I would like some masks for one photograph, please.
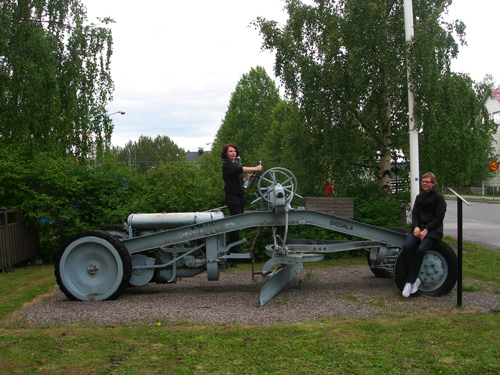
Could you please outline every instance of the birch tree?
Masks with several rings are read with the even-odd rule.
[[[76,157],[85,158],[93,145],[109,142],[113,127],[104,107],[112,100],[113,84],[111,77],[110,62],[112,51],[112,38],[110,29],[106,27],[112,20],[108,18],[99,20],[99,25],[88,22],[85,6],[78,0],[17,1],[4,0],[0,5],[0,148],[16,147],[28,158],[32,158],[34,154],[49,150],[60,154],[73,153]]]
[[[482,93],[473,89],[472,81],[463,76],[454,74],[450,69],[451,60],[457,56],[459,43],[464,43],[465,26],[461,21],[444,22],[442,16],[452,1],[446,0],[425,0],[414,2],[415,26],[415,39],[409,44],[405,42],[403,0],[312,0],[304,3],[299,0],[286,0],[285,8],[289,16],[285,25],[259,17],[254,23],[263,38],[262,48],[276,52],[275,73],[285,85],[287,97],[297,103],[304,118],[304,126],[316,141],[316,149],[310,155],[309,164],[326,165],[325,176],[335,181],[344,181],[349,178],[366,179],[371,177],[378,180],[382,189],[389,189],[391,159],[408,160],[407,66],[410,67],[416,106],[415,117],[417,128],[424,133],[422,150],[441,149],[441,154],[456,154],[455,146],[461,137],[472,139],[481,133],[477,155],[460,156],[479,159],[489,152],[492,128],[480,105]],[[422,171],[433,167],[435,173],[449,181],[456,180],[458,166],[448,170],[428,161],[430,156],[423,158]],[[441,113],[439,119],[431,115],[444,106],[449,105],[459,109],[465,101],[473,100],[476,104],[471,111],[455,111],[451,120],[450,111]],[[466,89],[467,95],[444,95],[444,87],[452,84],[454,88],[447,91]],[[447,131],[447,143],[443,144],[436,134]],[[466,132],[455,131],[459,128],[470,130]],[[438,129],[443,124],[447,129]]]

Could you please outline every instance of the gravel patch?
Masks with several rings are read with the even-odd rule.
[[[140,321],[162,322],[169,321],[205,322],[214,324],[235,323],[270,325],[284,322],[289,323],[328,318],[340,319],[389,318],[398,316],[441,315],[465,313],[489,313],[500,310],[500,296],[485,287],[479,292],[463,292],[462,309],[456,309],[457,299],[456,289],[448,295],[440,297],[430,297],[426,296],[403,298],[392,279],[375,278],[367,266],[350,266],[337,268],[305,270],[287,287],[264,306],[260,307],[258,301],[262,283],[259,276],[258,281],[252,281],[251,271],[237,271],[233,273],[220,273],[220,281],[207,281],[205,273],[191,278],[185,278],[174,284],[151,284],[141,287],[129,287],[116,301],[77,302],[68,300],[56,285],[46,297],[25,305],[13,319],[21,323],[47,325],[62,324],[83,321],[101,324],[128,323]]]

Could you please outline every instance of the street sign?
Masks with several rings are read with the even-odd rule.
[[[492,162],[491,162],[489,166],[490,170],[494,172],[498,170],[499,168],[499,163],[494,161]]]

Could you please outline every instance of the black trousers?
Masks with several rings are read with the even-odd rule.
[[[227,194],[225,200],[227,206],[231,216],[243,213],[245,204],[244,199],[237,196]],[[228,234],[230,244],[239,240],[239,229]]]
[[[411,284],[415,283],[420,271],[426,251],[429,249],[433,248],[438,244],[437,240],[431,238],[425,237],[423,241],[422,241],[409,232],[403,245],[403,251],[406,251],[405,257],[405,261],[408,274],[406,282]]]

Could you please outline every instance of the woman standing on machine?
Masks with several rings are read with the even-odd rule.
[[[242,176],[245,173],[262,171],[262,165],[258,165],[254,167],[242,167],[235,162],[239,154],[238,147],[234,144],[229,143],[224,146],[220,156],[224,161],[222,167],[222,173],[224,182],[225,202],[231,215],[236,215],[244,212],[244,193],[243,184],[244,180]],[[229,242],[232,243],[239,241],[239,231],[237,230],[229,233]],[[232,248],[231,252],[244,252],[239,245]],[[246,176],[245,180],[253,177],[250,176]]]

